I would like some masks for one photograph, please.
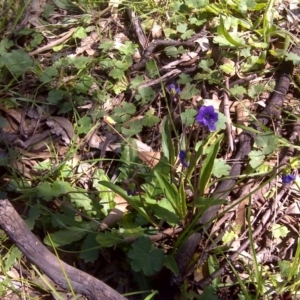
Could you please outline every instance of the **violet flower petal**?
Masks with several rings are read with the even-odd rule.
[[[289,184],[293,182],[296,178],[296,176],[292,174],[287,174],[289,175],[283,175],[282,178],[282,183],[287,184]]]
[[[184,167],[188,167],[189,165],[186,160],[186,152],[182,150],[180,150],[179,155],[180,162],[181,162]]]
[[[197,115],[196,117],[196,121],[202,126],[206,126],[211,132],[216,130],[216,124],[218,120],[218,113],[215,112],[213,106],[202,106],[199,110]]]

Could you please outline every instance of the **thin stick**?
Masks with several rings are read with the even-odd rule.
[[[46,45],[37,49],[38,50],[31,51],[33,52],[27,53],[31,56],[33,56],[46,51],[54,49],[52,48],[56,46],[57,46],[63,43],[72,36],[74,32],[77,29],[73,28],[71,29],[70,29],[68,33],[62,37],[49,43]]]

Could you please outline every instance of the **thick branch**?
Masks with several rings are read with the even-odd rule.
[[[63,288],[69,290],[70,288],[64,274],[64,271],[73,289],[77,293],[82,294],[93,300],[125,300],[126,298],[101,281],[84,272],[81,271],[61,261],[45,247],[29,229],[25,223],[8,200],[6,199],[0,201],[0,226],[26,257],[56,283]]]

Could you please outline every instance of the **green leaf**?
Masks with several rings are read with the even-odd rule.
[[[115,68],[111,70],[108,75],[111,77],[115,79],[119,79],[123,77],[125,74],[126,73],[122,70],[117,68]]]
[[[224,244],[228,244],[232,241],[238,239],[238,235],[237,234],[234,230],[229,230],[231,231],[226,231],[223,236],[222,239],[222,240]]]
[[[208,264],[209,274],[212,274],[220,268],[220,266],[219,261],[217,257],[213,255],[209,255],[208,260]],[[212,286],[216,287],[217,288],[220,282],[220,277],[216,277],[212,282]],[[238,237],[239,236],[235,237],[238,238]],[[225,233],[226,235],[226,232]]]
[[[136,89],[144,80],[143,76],[137,75],[139,76],[134,77],[130,82],[130,88],[132,89]]]
[[[262,151],[258,150],[252,150],[248,155],[250,159],[250,161],[249,163],[252,168],[255,169],[261,165],[264,162],[265,156]]]
[[[51,193],[53,197],[58,197],[58,196],[66,194],[73,190],[73,189],[69,183],[64,181],[56,180],[53,184],[52,186]],[[50,192],[49,190],[48,192]]]
[[[52,81],[54,76],[55,78],[58,74],[58,72],[56,68],[57,67],[51,66],[51,67],[45,68],[45,69],[41,77],[40,76],[40,81],[44,83],[48,83]]]
[[[84,94],[88,92],[92,86],[94,81],[93,77],[85,75],[83,76],[78,77],[77,82],[77,84],[75,86],[76,91],[79,93],[84,93]]]
[[[122,123],[128,121],[132,115],[136,112],[136,106],[132,103],[123,102],[122,101],[121,106],[117,107],[113,110],[113,113],[112,118],[118,123]]]
[[[242,94],[246,93],[246,89],[244,87],[237,85],[233,86],[235,87],[230,88],[230,92],[233,96],[244,95]]]
[[[24,51],[19,49],[20,50],[12,50],[11,52],[7,53],[0,57],[0,65],[5,65],[10,72],[15,76],[17,77],[21,75],[26,72],[29,68],[33,67],[34,62],[33,61],[31,57]]]
[[[87,36],[85,29],[86,28],[80,27],[79,26],[73,34],[73,38],[83,39],[84,38]]]
[[[183,73],[179,75],[179,80],[177,80],[177,83],[180,84],[184,84],[191,83],[193,80],[189,74],[187,74]]]
[[[286,60],[291,61],[296,65],[300,64],[300,56],[294,53],[290,52],[289,52],[285,54]]]
[[[114,246],[124,241],[123,240],[123,239],[116,236],[109,232],[105,232],[103,233],[98,233],[96,237],[96,241],[99,243],[101,247],[105,248]]]
[[[254,84],[256,85],[251,85],[249,89],[248,88],[248,93],[249,97],[254,98],[255,98],[259,95],[265,91],[265,85],[261,84]]]
[[[225,160],[221,159],[215,159],[213,168],[212,173],[215,177],[220,178],[220,177],[229,175],[231,168],[228,164],[226,164]]]
[[[226,124],[227,120],[226,116],[223,113],[219,112],[218,113],[218,121],[216,125],[216,131],[223,130],[226,128]]]
[[[52,188],[51,184],[48,182],[42,182],[44,183],[40,183],[37,187],[37,195],[42,198],[46,201],[50,201],[54,197],[51,192]]]
[[[87,63],[91,60],[90,59],[89,57],[85,57],[81,56],[83,57],[74,57],[70,58],[71,61],[78,70],[86,68]]]
[[[218,36],[216,36],[213,41],[221,45],[223,44],[225,46],[245,47],[246,46],[245,42],[242,38],[238,37],[236,33],[230,32],[230,34],[226,28],[225,28],[223,19],[221,15],[220,16],[220,26],[218,26]]]
[[[83,238],[86,234],[86,229],[79,228],[77,227],[71,227],[69,228],[64,230],[60,230],[50,234],[44,238],[44,243],[49,246],[59,247],[70,244],[75,241],[77,241]]]
[[[60,107],[59,112],[58,110],[58,115],[63,114],[69,112],[73,109],[74,109],[73,103],[68,102],[64,102]]]
[[[54,105],[59,103],[59,101],[63,99],[63,94],[61,90],[50,90],[48,94],[47,100],[50,104],[54,104]]]
[[[138,89],[138,94],[135,98],[139,101],[142,100],[142,104],[144,104],[148,103],[152,101],[155,95],[155,94],[154,90],[150,87],[143,87]]]
[[[93,125],[91,121],[91,118],[87,116],[83,116],[83,117],[79,119],[77,123],[79,126],[78,125],[77,130],[78,134],[83,134],[81,133],[87,134],[91,129]]]
[[[166,197],[172,206],[175,211],[177,216],[181,219],[185,218],[186,211],[183,209],[184,207],[180,200],[185,201],[185,199],[180,199],[179,191],[178,190],[174,184],[170,183],[169,179],[167,178],[157,170],[154,170],[154,174],[157,179],[161,189],[162,189]]]
[[[238,7],[241,13],[246,14],[248,10],[250,10],[254,9],[256,5],[256,1],[254,0],[240,0]]]
[[[78,225],[78,221],[76,219],[76,210],[75,212],[68,207],[64,206],[62,206],[61,209],[61,211],[56,213],[52,213],[51,218],[51,223],[54,228],[64,229],[68,226],[76,226]]]
[[[112,50],[114,46],[114,42],[110,41],[106,41],[108,42],[100,43],[99,48],[100,49],[105,53]],[[111,64],[112,62],[111,60],[107,60],[110,61]],[[103,61],[100,62],[103,63]]]
[[[116,193],[126,200],[131,206],[149,222],[155,226],[157,226],[151,219],[145,211],[141,206],[140,199],[138,196],[128,196],[124,189],[110,182],[102,181],[100,181],[99,184],[103,185],[109,188]]]
[[[69,193],[70,201],[74,203],[75,204],[77,208],[82,208],[84,209],[86,213],[91,212],[93,212],[94,208],[92,204],[92,200],[89,198],[87,193],[71,192],[73,193]]]
[[[213,286],[205,286],[202,293],[198,299],[201,300],[218,300],[219,298],[216,294],[216,292]]]
[[[149,204],[150,200],[146,198],[147,206],[153,210],[155,216],[162,220],[164,220],[171,225],[177,225],[180,220],[176,214],[176,213],[174,209],[170,202],[165,198],[162,199],[158,201],[154,200],[150,202],[153,202]]]
[[[45,4],[47,5],[44,5],[43,12],[43,16],[47,19],[52,15],[55,13],[55,9],[53,5],[49,4]]]
[[[229,34],[228,30],[226,30],[222,16],[220,14],[220,25],[217,30],[219,35],[222,36],[224,36],[231,45],[231,46],[242,47],[246,47],[245,42],[242,38],[238,37],[235,33],[231,32]]]
[[[208,59],[204,60],[201,60],[198,66],[204,70],[204,71],[208,71],[212,70],[209,68],[211,67],[215,64],[214,63],[213,59]]]
[[[128,139],[126,143],[122,144],[122,149],[121,156],[120,160],[123,162],[122,167],[122,172],[126,179],[130,178],[132,175],[136,170],[136,164],[133,164],[139,162],[138,152],[137,148],[138,148],[134,139]],[[111,181],[108,178],[107,181]]]
[[[12,41],[5,37],[6,38],[3,38],[0,42],[0,56],[6,53],[14,44]]]
[[[246,47],[248,48],[241,49],[240,54],[241,57],[249,58],[247,57],[251,56],[251,49],[250,47]]]
[[[133,270],[137,272],[142,271],[146,276],[150,276],[161,270],[164,260],[164,254],[163,250],[155,248],[152,243],[148,237],[141,237],[133,243],[131,249],[128,253],[128,257],[130,258],[131,262],[131,266]]]
[[[176,28],[177,32],[181,33],[185,33],[187,30],[187,24],[185,23],[181,23],[179,24],[178,24]]]
[[[278,264],[280,269],[280,273],[282,277],[287,278],[289,277],[291,269],[291,262],[287,260],[282,260],[284,261],[279,261]]]
[[[43,40],[44,40],[44,36],[43,35],[39,33],[36,33],[32,36],[34,37],[33,40],[30,41],[30,45],[32,48],[36,48],[39,44],[40,45]]]
[[[194,33],[195,35],[195,31],[190,29],[188,30],[184,33],[181,35],[181,38],[184,40],[191,38]]]
[[[223,134],[221,134],[211,146],[211,149],[204,161],[203,165],[201,169],[199,180],[199,191],[200,195],[204,195],[205,190],[208,186],[211,176],[214,164],[214,162],[218,153],[220,146],[220,144],[223,138]]]
[[[235,70],[235,69],[233,65],[229,63],[226,63],[222,65],[221,64],[220,68],[223,72],[230,75],[234,74]]]
[[[256,70],[260,67],[259,64],[259,57],[257,56],[251,56],[248,58],[247,59],[246,63],[242,64],[242,72],[247,72],[251,71]]]
[[[166,47],[164,51],[165,51],[168,56],[177,57],[178,55],[186,53],[186,51],[183,46],[179,46],[178,48],[174,46],[169,46],[167,47]]]
[[[10,270],[10,269],[17,261],[21,260],[22,254],[22,252],[14,245],[13,245],[6,254],[4,260],[4,256],[2,256],[2,262],[4,262],[4,268],[6,272]]]
[[[149,74],[150,79],[151,78],[156,78],[154,77],[159,76],[159,70],[156,64],[155,60],[149,60],[146,64],[146,68]]]
[[[189,19],[189,23],[192,25],[200,26],[208,21],[207,20],[205,17],[201,18],[202,17],[201,14],[201,12],[198,16],[198,18],[194,17],[190,17]]]
[[[142,131],[143,123],[142,125],[142,120],[133,120],[135,121],[130,121],[126,123],[126,127],[122,127],[121,130],[121,132],[124,136],[129,137],[138,134]]]
[[[113,209],[115,206],[114,197],[115,199],[115,194],[112,190],[101,184],[98,183],[105,180],[106,182],[110,181],[109,177],[105,174],[104,170],[100,169],[98,169],[93,173],[92,184],[93,188],[99,191],[100,203],[103,207],[104,212],[107,214],[109,210]]]
[[[192,126],[190,125],[194,124],[195,120],[195,115],[196,117],[197,112],[196,110],[192,108],[193,109],[186,109],[185,112],[181,113],[181,117],[182,123],[183,124],[186,126]]]
[[[265,154],[269,154],[273,152],[278,149],[278,137],[273,134],[274,133],[268,132],[264,132],[266,133],[262,133],[258,134],[255,140],[255,145],[256,143],[257,147],[262,148],[262,153]]]
[[[175,259],[172,255],[166,255],[165,257],[164,264],[168,269],[172,271],[175,276],[178,276],[179,274],[179,269],[177,263]]]
[[[147,127],[151,127],[160,122],[160,118],[154,115],[155,114],[155,110],[154,109],[150,107],[150,108],[147,112],[143,119],[140,121],[142,121],[142,125]]]
[[[134,44],[130,41],[126,41],[125,44],[119,47],[119,51],[125,54],[126,55],[133,55],[135,53],[136,45]]]
[[[95,234],[88,234],[84,240],[81,246],[80,258],[84,260],[85,263],[93,263],[98,259],[99,253],[99,249],[98,251],[99,245],[96,240]]]
[[[53,0],[53,3],[59,8],[63,10],[65,10],[71,13],[78,14],[83,14],[84,12],[81,8],[71,2],[72,1],[66,0]]]
[[[179,93],[181,99],[186,100],[191,99],[191,98],[199,93],[199,90],[193,85],[189,83],[187,83],[185,87],[180,93],[180,95]]]
[[[186,183],[184,179],[182,177],[179,184],[179,205],[182,218],[183,217],[185,217],[187,213],[187,200],[186,187]]]
[[[282,238],[286,237],[289,232],[288,228],[286,226],[279,224],[274,224],[271,229],[271,230],[273,234],[274,238]]]
[[[223,47],[223,46],[228,47],[233,47],[233,46],[224,36],[218,35],[220,36],[216,36],[213,38],[213,42],[216,44],[218,44]]]
[[[175,159],[175,151],[172,139],[171,134],[169,123],[169,119],[168,117],[164,117],[162,127],[163,127],[162,134],[162,147],[164,155],[169,161],[170,163],[170,165],[174,165]]]

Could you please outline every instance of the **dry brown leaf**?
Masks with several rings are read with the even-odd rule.
[[[94,133],[89,136],[87,136],[89,147],[101,150],[105,147],[105,151],[113,151],[117,153],[120,153],[121,151],[121,144],[117,143],[113,144],[109,143],[109,146],[108,143],[106,141],[106,137],[99,136],[95,133]]]
[[[14,167],[17,170],[23,175],[28,178],[31,178],[31,171],[32,167],[29,161],[26,160],[22,161],[22,162],[16,159],[12,159],[10,163],[10,165]]]
[[[67,144],[69,144],[74,137],[75,136],[72,123],[67,119],[63,117],[62,117],[52,116],[54,117],[50,117],[46,122],[46,123],[51,129],[51,133],[58,135],[56,136],[61,136],[63,141]]]
[[[25,15],[19,26],[24,26],[28,24],[28,23],[33,25],[36,27],[40,27],[41,25],[40,21],[39,20],[39,16],[43,13],[45,4],[46,4],[46,0],[33,0],[29,2],[28,3]]]
[[[159,163],[161,157],[161,153],[159,152],[155,152],[151,151],[153,152],[138,152],[138,155],[139,157],[147,166],[151,168],[158,164],[158,161]]]
[[[300,214],[300,205],[299,201],[297,201],[293,203],[285,210],[285,214],[289,214],[289,215],[293,214],[298,215]]]
[[[237,117],[236,119],[236,123],[244,126],[248,126],[249,122],[248,123],[248,118],[250,114],[248,108],[250,107],[251,103],[249,99],[244,99],[242,102],[237,104],[235,108]],[[239,128],[237,128],[237,133],[239,134],[241,133],[243,129]]]
[[[0,107],[1,110],[6,113],[6,118],[7,122],[6,123],[2,129],[5,131],[15,131],[20,132],[20,128],[24,134],[29,134],[34,131],[36,127],[37,121],[33,119],[24,118],[24,114],[22,117],[23,111],[24,110],[19,109],[15,109],[9,108],[11,109],[5,109],[4,107]]]
[[[154,39],[158,39],[162,37],[162,27],[159,25],[155,23],[154,23],[152,28],[151,30],[152,38]]]
[[[47,145],[53,141],[48,139],[51,135],[50,130],[46,130],[43,132],[35,134],[29,138],[24,142],[23,143],[23,147],[25,148],[34,147],[31,149],[35,150],[38,150],[43,147],[44,147],[46,143]]]
[[[21,123],[22,117],[22,110],[20,109],[15,109],[11,108],[7,109],[2,106],[0,106],[0,109],[6,113],[6,115],[10,116],[11,117],[19,124]]]
[[[120,196],[121,195],[116,194],[114,200],[116,204],[115,208],[104,218],[100,225],[99,230],[102,231],[112,226],[121,220],[123,216],[123,213],[127,211],[127,208],[128,204],[125,199]]]
[[[76,55],[86,52],[89,56],[93,56],[94,55],[96,51],[91,48],[93,45],[95,43],[99,41],[99,36],[97,31],[92,31],[91,34],[83,39],[82,39],[80,47],[79,46],[76,50]]]
[[[137,146],[137,151],[140,152],[151,152],[153,151],[151,147],[137,139],[133,139],[135,143]]]
[[[235,215],[235,220],[236,228],[235,232],[238,234],[239,234],[245,231],[246,227],[246,222],[247,204],[249,203],[249,199],[246,199],[239,203]]]

